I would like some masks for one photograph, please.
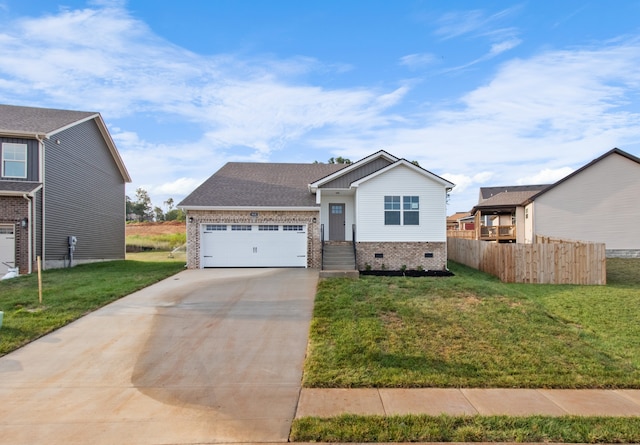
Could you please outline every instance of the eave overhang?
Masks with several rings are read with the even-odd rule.
[[[270,206],[200,206],[186,205],[177,207],[184,211],[285,211],[289,212],[296,211],[312,212],[321,211],[319,206],[292,207]]]

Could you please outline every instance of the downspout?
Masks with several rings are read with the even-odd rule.
[[[445,243],[444,244],[444,270],[449,271],[448,267],[449,255],[448,230],[447,232],[447,208],[449,203],[450,195],[453,187],[449,188],[445,187],[445,201],[444,212],[445,216],[444,229],[445,229],[444,236]]]
[[[33,234],[32,227],[34,218],[32,212],[32,201],[28,193],[23,194],[24,199],[26,199],[28,203],[28,221],[26,226],[28,239],[28,259],[29,257],[28,266],[28,273],[30,274],[32,273],[33,255],[32,238]]]
[[[35,135],[39,143],[39,169],[38,173],[39,177],[39,181],[42,185],[41,206],[41,237],[40,242],[42,254],[41,255],[42,265],[43,269],[46,269],[46,251],[45,247],[46,229],[46,217],[45,206],[46,206],[44,181],[45,177],[45,168],[44,155],[45,147],[44,140],[46,136],[39,137],[41,136]]]

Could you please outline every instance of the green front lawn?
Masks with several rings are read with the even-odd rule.
[[[505,284],[490,276],[457,264],[450,264],[455,277],[414,278],[362,277],[358,280],[329,279],[320,281],[311,329],[309,353],[305,366],[304,385],[308,387],[536,387],[559,388],[640,388],[640,260],[608,260],[608,286],[535,285]]]
[[[39,305],[37,273],[0,282],[0,311],[4,311],[4,320],[0,333],[0,356],[5,354],[102,306],[178,272],[184,268],[184,261],[143,262],[139,261],[113,261],[76,266],[72,268],[51,270],[42,273],[43,293],[43,304]]]
[[[600,417],[578,417],[574,416],[554,417],[537,416],[525,417],[490,416],[392,416],[388,417],[345,415],[329,419],[305,418],[295,420],[289,440],[303,442],[486,442],[591,443],[640,443],[640,418]]]

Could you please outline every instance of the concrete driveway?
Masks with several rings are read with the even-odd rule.
[[[184,271],[162,282],[126,297],[16,351],[0,358],[0,444],[181,444],[235,442],[286,442],[300,393],[302,369],[318,273],[308,269],[212,269]]]

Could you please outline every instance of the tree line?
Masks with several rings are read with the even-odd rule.
[[[125,196],[126,200],[126,221],[150,222],[154,221],[158,222],[165,221],[185,221],[186,215],[184,211],[175,207],[173,198],[169,198],[163,203],[167,211],[158,206],[153,206],[151,199],[147,191],[142,188],[137,188],[134,201],[127,195]]]

